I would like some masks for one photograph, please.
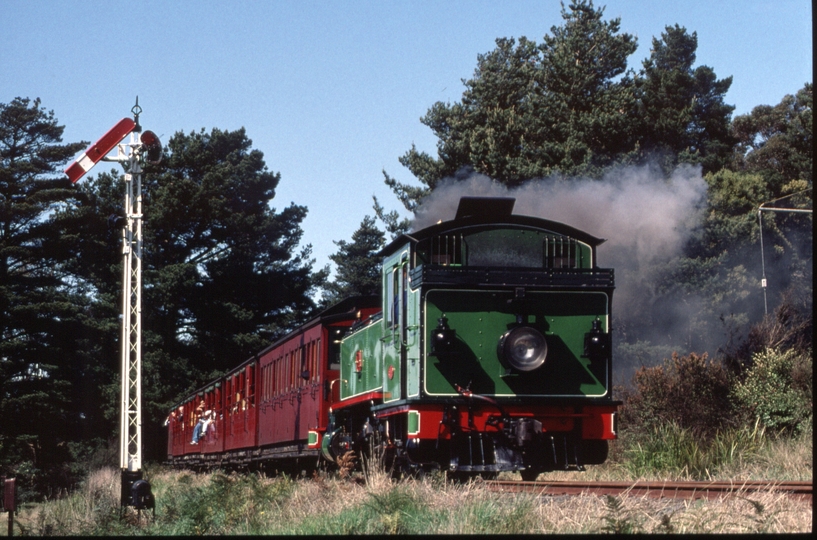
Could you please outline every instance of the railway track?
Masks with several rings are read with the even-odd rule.
[[[812,502],[813,482],[800,481],[795,482],[759,481],[648,481],[626,482],[595,482],[549,481],[524,482],[512,481],[489,481],[485,483],[493,490],[503,492],[527,492],[539,495],[577,495],[581,494],[638,496],[654,498],[695,499],[715,499],[732,494],[746,495],[752,493],[773,491],[786,493],[792,498]]]

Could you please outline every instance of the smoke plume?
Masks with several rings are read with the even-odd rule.
[[[700,167],[680,166],[667,181],[653,169],[647,166],[625,168],[610,173],[600,180],[580,178],[571,179],[549,178],[529,181],[520,187],[511,189],[483,175],[475,174],[464,180],[445,180],[420,204],[412,225],[413,230],[421,229],[439,221],[453,219],[462,196],[515,197],[514,214],[527,215],[561,222],[607,240],[598,250],[599,266],[611,266],[631,272],[678,255],[693,228],[699,221],[699,211],[705,199],[707,186],[701,175]]]
[[[615,269],[616,282],[615,307],[619,324],[631,313],[651,309],[655,302],[655,278],[667,262],[680,255],[693,230],[700,222],[700,213],[705,201],[707,186],[702,177],[700,166],[679,166],[668,180],[654,168],[649,166],[629,167],[611,172],[600,180],[581,178],[553,178],[532,180],[517,188],[509,189],[484,175],[474,174],[463,180],[446,179],[420,204],[411,228],[417,230],[438,222],[453,219],[462,196],[511,197],[516,199],[513,213],[543,218],[564,223],[606,240],[597,250],[597,266]],[[659,333],[664,338],[685,333],[682,327],[690,314],[678,312],[669,318],[678,322],[677,328],[639,328],[640,340]],[[693,299],[685,306],[674,306],[674,310],[695,309]],[[647,319],[668,321],[667,312],[660,317]]]

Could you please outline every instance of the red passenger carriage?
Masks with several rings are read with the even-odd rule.
[[[226,464],[236,465],[277,460],[300,462],[311,465],[317,462],[322,438],[326,430],[330,406],[338,398],[337,381],[339,374],[339,340],[355,321],[368,317],[380,309],[378,297],[359,297],[346,300],[323,312],[300,328],[277,341],[233,370],[186,397],[168,416],[168,459],[174,464],[205,467]],[[206,412],[208,420],[197,444],[192,444],[195,426]]]

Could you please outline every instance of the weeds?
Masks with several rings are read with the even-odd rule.
[[[624,507],[623,503],[619,497],[615,497],[607,494],[605,497],[607,512],[603,519],[605,524],[600,531],[612,534],[634,534],[641,533],[642,530],[639,524],[635,523]]]
[[[635,497],[539,497],[529,494],[504,494],[487,491],[481,482],[450,483],[440,474],[394,481],[384,472],[370,473],[367,482],[352,482],[335,474],[295,480],[285,477],[268,478],[258,474],[195,474],[157,469],[151,471],[150,480],[157,501],[156,520],[120,519],[118,470],[96,473],[75,493],[39,506],[23,508],[16,526],[19,535],[192,535],[197,534],[287,535],[496,534],[510,535],[551,533],[582,534],[605,532],[616,533],[806,532],[811,530],[811,505],[790,500],[782,494],[751,495],[751,499],[735,497],[714,501],[689,501],[659,500]]]
[[[381,534],[406,534],[411,532],[410,522],[423,508],[413,496],[402,489],[397,488],[381,494],[375,493],[369,493],[370,500],[365,505],[377,518],[382,526]]]
[[[771,442],[763,426],[757,421],[753,427],[730,428],[717,432],[710,438],[693,435],[691,430],[683,428],[673,423],[658,425],[644,433],[626,434],[623,437],[632,439],[623,451],[622,465],[632,477],[638,478],[652,475],[677,477],[699,480],[711,479],[725,471],[737,471],[745,468],[747,464],[759,460],[764,448],[768,447]]]
[[[760,502],[751,499],[740,497],[739,498],[748,502],[751,506],[754,512],[748,518],[757,525],[752,532],[759,533],[765,533],[769,532],[768,527],[768,517],[770,516],[765,515],[766,506]]]

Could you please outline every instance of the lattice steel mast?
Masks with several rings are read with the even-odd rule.
[[[135,119],[123,118],[96,143],[92,145],[65,171],[71,181],[75,183],[100,160],[120,162],[125,170],[124,225],[122,235],[123,268],[122,301],[120,428],[120,463],[122,483],[122,506],[132,505],[138,508],[152,507],[152,497],[149,484],[142,480],[141,379],[141,308],[143,243],[142,238],[142,162],[157,163],[161,160],[162,148],[157,136],[151,131],[142,132],[138,117],[142,111],[137,98],[135,106],[131,110]],[[116,146],[118,154],[114,157],[106,156]],[[120,143],[129,133],[129,143]]]
[[[119,145],[117,159],[128,163],[125,179],[125,193],[124,206],[126,222],[122,234],[123,272],[121,363],[120,442],[120,468],[132,472],[141,470],[142,463],[141,408],[141,308],[142,254],[142,205],[141,182],[142,170],[139,158],[141,144],[137,138],[137,131],[141,131],[138,121],[140,110],[138,103],[133,110],[136,126],[130,137],[129,145]],[[124,146],[129,147],[129,152],[124,156]]]

